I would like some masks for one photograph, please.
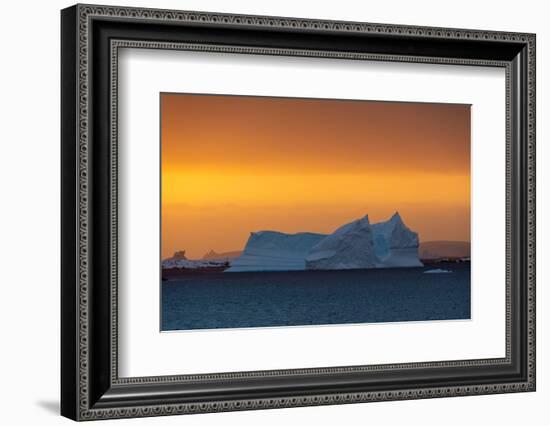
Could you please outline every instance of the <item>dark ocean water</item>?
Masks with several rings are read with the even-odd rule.
[[[193,274],[174,280],[162,282],[162,331],[176,330],[309,325],[464,319],[470,319],[470,263],[442,266],[453,273],[435,274],[423,273],[433,267],[362,270],[328,271],[260,272]]]

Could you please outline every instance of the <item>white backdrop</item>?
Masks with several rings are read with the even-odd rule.
[[[503,68],[331,60],[314,58],[278,57],[164,50],[124,49],[119,55],[119,224],[119,374],[124,377],[262,370],[465,359],[496,358],[505,357],[505,167],[505,73]],[[471,292],[472,306],[470,320],[340,325],[308,327],[279,327],[227,330],[195,330],[191,332],[159,333],[159,231],[160,215],[159,92],[199,93],[356,99],[471,104],[472,248]],[[218,347],[225,347],[223,358],[218,353]]]
[[[2,422],[6,424],[69,424],[68,420],[58,417],[59,367],[59,9],[72,3],[53,0],[48,2],[11,2],[3,5],[2,44],[2,62],[0,84],[1,123],[0,128],[0,179],[2,202],[0,229],[1,288],[0,309],[2,340],[0,358]],[[147,424],[232,425],[327,424],[378,424],[459,425],[476,424],[485,419],[503,425],[544,424],[550,395],[550,376],[548,343],[550,339],[550,294],[545,286],[550,279],[550,268],[546,259],[550,256],[550,228],[544,217],[550,217],[549,172],[550,151],[546,143],[550,127],[544,119],[550,114],[548,86],[545,76],[550,75],[550,29],[547,25],[543,1],[529,0],[520,3],[505,0],[480,2],[469,0],[442,5],[437,1],[414,1],[370,2],[341,0],[337,2],[270,0],[259,2],[247,0],[205,0],[111,1],[105,0],[101,3],[140,6],[352,20],[377,22],[537,32],[538,100],[538,254],[538,392],[531,394],[516,394],[475,397],[277,410],[149,419],[119,420],[120,424]],[[117,424],[113,420],[101,424]]]

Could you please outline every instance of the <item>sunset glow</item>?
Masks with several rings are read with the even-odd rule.
[[[161,94],[162,199],[162,257],[169,257],[177,250],[186,250],[188,258],[200,258],[211,249],[217,252],[242,250],[251,232],[268,229],[291,233],[305,231],[330,233],[338,226],[368,214],[371,222],[385,220],[398,209],[408,226],[418,232],[421,241],[442,240],[470,241],[470,105],[377,102],[204,95]]]

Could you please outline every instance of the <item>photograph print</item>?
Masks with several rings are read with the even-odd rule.
[[[470,104],[454,104],[170,93],[161,93],[161,263],[161,331],[341,325],[414,321],[469,320],[471,313],[470,245]]]

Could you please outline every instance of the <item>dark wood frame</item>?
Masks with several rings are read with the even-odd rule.
[[[61,12],[62,87],[61,148],[62,178],[61,389],[61,414],[79,420],[282,407],[511,392],[535,390],[535,35],[527,34],[345,22],[81,5],[76,5]],[[117,363],[117,272],[116,268],[117,230],[116,117],[117,49],[122,47],[209,50],[259,54],[327,57],[354,60],[383,60],[505,67],[507,76],[507,260],[507,349],[505,358],[424,363],[330,367],[320,369],[284,370],[186,376],[119,378]]]

